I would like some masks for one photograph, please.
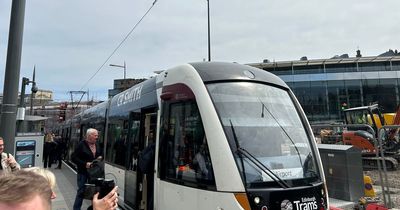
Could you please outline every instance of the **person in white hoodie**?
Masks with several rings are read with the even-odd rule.
[[[0,149],[1,159],[0,170],[0,174],[5,173],[10,173],[12,172],[20,169],[20,166],[16,161],[12,154],[6,153],[4,151],[4,140],[1,136],[0,138]]]

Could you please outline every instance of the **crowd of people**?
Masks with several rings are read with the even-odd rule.
[[[63,156],[65,154],[66,144],[64,139],[51,133],[47,133],[45,136],[44,140],[43,153],[43,162],[44,168],[51,168],[52,163],[53,164],[57,164],[56,169],[61,169]]]
[[[19,209],[51,210],[51,201],[57,197],[55,192],[56,182],[56,177],[52,171],[48,169],[53,163],[57,164],[56,168],[61,169],[61,162],[65,147],[65,143],[61,138],[48,132],[45,136],[43,152],[43,168],[36,167],[22,168],[18,163],[12,154],[4,152],[5,143],[3,138],[0,136],[0,209],[8,210]],[[92,160],[102,158],[102,152],[96,147],[97,134],[97,130],[93,129],[88,129],[86,141],[82,141],[81,152],[84,152],[79,154],[79,149],[74,152],[74,160],[77,161],[78,171],[77,181],[78,187],[77,198],[74,205],[74,209],[81,209],[83,195],[80,193],[84,191],[84,184],[89,180],[87,169],[91,167]],[[92,205],[87,209],[104,210],[116,209],[118,206],[118,188],[116,185],[108,194],[101,198],[99,196],[99,192],[95,193],[91,201]],[[86,159],[85,153],[87,148],[88,154],[94,156]],[[82,166],[80,161],[85,161]]]

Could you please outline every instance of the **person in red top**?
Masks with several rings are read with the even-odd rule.
[[[83,202],[83,195],[85,191],[85,184],[88,181],[89,177],[87,169],[90,168],[94,160],[101,160],[103,156],[103,152],[97,142],[98,136],[98,131],[93,128],[88,128],[86,134],[86,140],[79,142],[72,155],[71,154],[72,161],[76,164],[77,168],[77,181],[78,189],[73,208],[75,210],[80,210]]]

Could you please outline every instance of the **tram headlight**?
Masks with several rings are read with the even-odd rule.
[[[254,196],[254,202],[255,204],[259,204],[261,201],[260,197],[256,196],[255,198]]]

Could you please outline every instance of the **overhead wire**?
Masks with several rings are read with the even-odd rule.
[[[132,33],[141,22],[144,18],[151,10],[154,6],[158,0],[155,0],[152,4],[151,6],[146,12],[134,26],[130,31],[118,45],[112,52],[108,57],[97,70],[80,89],[79,91],[83,90],[89,83],[100,71],[104,66],[110,59],[115,53],[122,45]]]

